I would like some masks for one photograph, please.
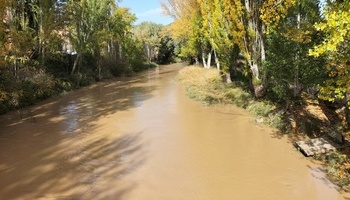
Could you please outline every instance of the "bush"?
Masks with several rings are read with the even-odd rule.
[[[338,152],[332,152],[322,156],[317,157],[320,159],[324,161],[326,166],[325,169],[328,176],[334,181],[341,186],[345,186],[350,184],[350,178],[349,174],[350,170],[350,162],[349,158],[345,155]]]
[[[138,66],[133,66],[133,71],[136,72],[142,71],[157,67],[158,65],[156,63],[150,62],[144,62],[142,63]]]
[[[226,93],[225,96],[226,97],[228,102],[240,107],[245,108],[249,105],[252,100],[252,95],[249,93],[245,91],[240,88],[228,88]]]
[[[259,101],[261,102],[255,102],[250,104],[247,108],[248,111],[253,114],[259,116],[263,117],[267,117],[273,113],[273,112],[276,108],[275,106],[267,102]]]

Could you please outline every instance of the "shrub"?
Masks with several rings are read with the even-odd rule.
[[[252,95],[249,93],[240,88],[228,88],[226,94],[225,92],[225,97],[226,97],[228,102],[240,107],[245,108],[251,103],[252,99]]]
[[[276,108],[275,106],[267,102],[262,101],[258,101],[258,102],[251,103],[247,108],[248,111],[253,114],[259,116],[263,117],[267,117],[273,113],[273,112]]]
[[[345,155],[338,152],[332,152],[327,154],[321,158],[324,162],[325,160],[326,167],[325,169],[327,174],[331,177],[330,178],[338,184],[342,186],[349,185],[350,183],[350,179],[349,175],[350,169],[350,162],[349,158]]]

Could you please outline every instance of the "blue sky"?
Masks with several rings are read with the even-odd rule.
[[[120,7],[126,7],[130,8],[132,13],[136,14],[137,19],[136,24],[138,24],[144,21],[150,21],[161,24],[166,25],[172,22],[174,20],[171,18],[163,15],[162,12],[163,12],[160,4],[160,0],[121,0],[123,1],[118,3]]]

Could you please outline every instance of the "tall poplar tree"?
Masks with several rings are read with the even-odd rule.
[[[289,101],[294,98],[300,97],[300,92],[306,89],[314,88],[324,80],[325,76],[325,72],[323,63],[323,59],[316,59],[308,55],[308,49],[320,42],[321,35],[312,25],[321,20],[321,15],[319,9],[319,2],[315,0],[291,0],[277,3],[272,1],[267,1],[264,5],[261,11],[261,16],[266,25],[267,33],[267,54],[264,71],[266,72],[265,81],[269,88],[280,100]]]
[[[327,60],[327,69],[329,73],[329,78],[321,89],[321,97],[328,100],[333,101],[336,99],[342,99],[346,98],[349,105],[348,97],[350,92],[349,90],[350,82],[350,7],[350,1],[347,0],[343,1],[328,1],[324,11],[325,18],[323,22],[316,24],[316,28],[326,34],[322,43],[316,46],[310,51],[310,55],[315,57],[326,56]]]

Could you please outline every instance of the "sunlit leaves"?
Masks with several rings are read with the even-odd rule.
[[[200,12],[200,6],[197,0],[190,0],[186,1],[180,0],[167,0],[167,2],[162,4],[163,7],[168,15],[173,17],[175,20],[171,25],[171,30],[174,38],[182,42],[182,44],[180,56],[185,58],[190,57],[196,57],[200,52],[201,47],[204,45],[204,35],[201,31],[203,26],[202,21],[203,19]]]
[[[266,32],[266,33],[270,33],[273,31],[275,31],[280,22],[280,20],[284,18],[288,15],[288,11],[291,7],[296,5],[297,0],[277,0],[279,1],[273,0],[267,0],[266,2],[265,0],[260,10],[260,17],[267,27]]]
[[[328,64],[327,68],[329,71],[329,75],[330,79],[325,83],[324,87],[322,87],[321,94],[323,98],[332,101],[336,98],[344,98],[345,94],[349,94],[350,82],[350,1],[345,1],[343,2],[329,2],[324,12],[325,18],[323,22],[316,24],[317,29],[325,34],[325,38],[321,44],[316,46],[308,52],[309,54],[315,57],[326,56],[328,59]]]
[[[326,11],[325,16],[325,22],[317,24],[316,27],[319,31],[324,31],[327,35],[325,41],[320,45],[316,46],[312,51],[311,49],[310,54],[317,57],[323,54],[331,53],[337,51],[338,51],[338,46],[350,38],[350,3],[346,3],[349,5],[345,5],[343,9]]]

